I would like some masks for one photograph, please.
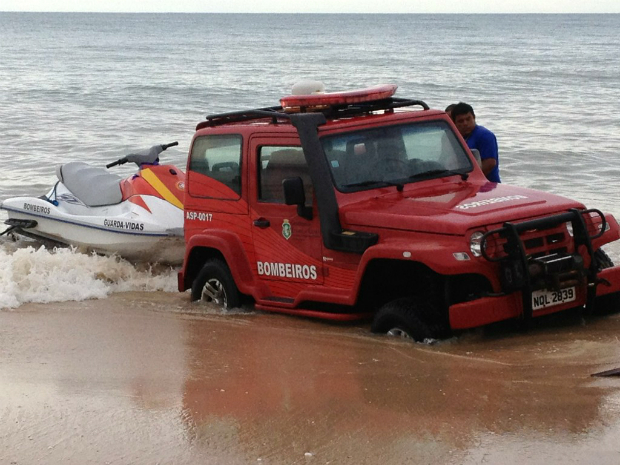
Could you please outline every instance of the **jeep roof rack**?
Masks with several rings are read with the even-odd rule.
[[[297,111],[286,110],[281,106],[267,107],[263,108],[208,115],[206,121],[201,122],[197,125],[196,130],[208,127],[213,127],[226,124],[247,121],[265,119],[271,119],[273,124],[277,124],[279,120],[285,120],[289,121],[291,114],[308,112],[323,113],[327,119],[335,119],[343,117],[351,117],[366,114],[377,111],[387,111],[402,107],[413,106],[420,106],[425,110],[429,110],[429,106],[424,101],[392,97],[384,99],[346,104],[348,103],[326,106],[298,107]]]
[[[206,127],[212,127],[230,123],[269,118],[273,119],[273,124],[276,124],[278,119],[290,119],[289,115],[283,112],[283,108],[280,106],[273,106],[275,107],[270,107],[215,114],[207,115],[206,121],[201,122],[197,125],[196,130]]]

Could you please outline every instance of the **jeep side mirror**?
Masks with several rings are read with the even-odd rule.
[[[282,184],[284,193],[285,205],[297,205],[297,214],[301,217],[309,220],[313,219],[312,208],[305,206],[305,193],[303,181],[300,177],[296,177],[292,178],[283,179]]]

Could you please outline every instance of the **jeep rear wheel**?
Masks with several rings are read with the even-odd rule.
[[[371,331],[375,333],[385,333],[390,336],[413,340],[418,342],[422,342],[426,339],[437,339],[445,336],[447,328],[439,322],[441,320],[439,310],[430,302],[421,302],[411,298],[401,298],[388,303],[381,307],[375,316],[372,324]]]
[[[229,269],[225,263],[217,259],[212,259],[205,262],[202,269],[194,281],[192,287],[192,300],[199,300],[205,302],[211,302],[224,308],[234,308],[240,306],[240,294]]]

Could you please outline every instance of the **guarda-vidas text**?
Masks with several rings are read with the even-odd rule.
[[[140,223],[135,223],[130,221],[126,221],[114,220],[104,219],[104,226],[107,227],[119,229],[138,231],[144,231],[144,224]]]

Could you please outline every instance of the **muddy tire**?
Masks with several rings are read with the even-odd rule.
[[[596,298],[593,315],[607,315],[620,311],[620,293],[614,293],[612,294],[604,295]],[[614,263],[604,250],[598,249],[594,254],[594,258],[597,262],[599,271],[608,268],[613,267]],[[600,284],[599,286],[604,286],[604,284]]]
[[[218,259],[212,259],[205,262],[202,269],[194,281],[192,287],[192,300],[198,300],[206,302],[211,302],[224,308],[234,308],[240,306],[241,296],[228,267],[224,262]]]
[[[434,305],[428,302],[421,302],[411,298],[401,298],[388,303],[381,307],[375,316],[370,330],[375,333],[385,333],[391,336],[407,339],[411,339],[417,342],[422,342],[426,339],[439,339],[447,336],[448,330],[445,324],[441,323],[440,312]]]
[[[598,269],[601,270],[607,268],[613,267],[614,265],[613,261],[611,259],[605,251],[601,249],[598,249],[598,250],[594,252],[594,259],[597,261],[598,265]]]

